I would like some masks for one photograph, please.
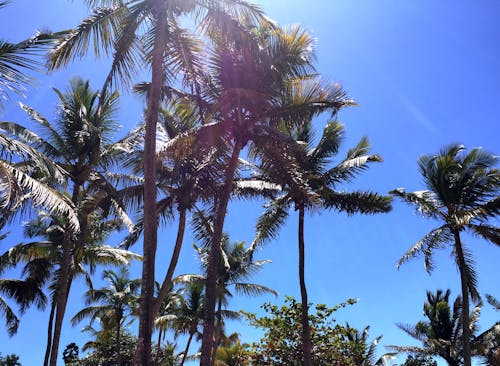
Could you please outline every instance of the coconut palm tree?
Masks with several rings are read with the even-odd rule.
[[[199,59],[193,50],[197,47],[192,37],[178,23],[179,16],[188,13],[195,13],[205,32],[217,33],[219,27],[230,28],[234,27],[234,21],[242,14],[248,19],[263,21],[264,17],[260,9],[241,0],[204,0],[198,1],[172,0],[125,0],[121,1],[109,0],[86,0],[91,7],[100,6],[67,37],[63,39],[53,51],[50,64],[52,69],[66,65],[73,58],[83,56],[87,51],[92,35],[96,54],[113,52],[113,61],[110,72],[103,87],[102,95],[106,95],[107,88],[115,78],[124,83],[128,82],[141,60],[151,67],[151,81],[147,99],[145,136],[144,145],[144,221],[143,282],[141,288],[141,310],[137,361],[146,366],[150,364],[151,336],[154,317],[153,316],[154,271],[157,240],[156,193],[156,164],[155,160],[156,144],[156,127],[163,85],[182,70],[187,70],[184,82],[199,91],[198,78],[189,78],[198,74],[197,66]]]
[[[442,225],[427,234],[407,251],[399,261],[398,266],[420,254],[424,254],[424,261],[427,271],[432,271],[434,265],[432,256],[436,250],[450,244],[460,275],[463,305],[462,317],[464,358],[464,366],[470,366],[471,362],[470,340],[469,299],[478,300],[477,279],[471,252],[463,243],[461,233],[466,230],[477,236],[500,246],[500,228],[488,224],[488,220],[498,216],[500,209],[500,170],[494,167],[498,161],[497,157],[483,150],[476,148],[467,153],[462,145],[453,144],[442,149],[438,154],[422,156],[418,162],[419,170],[424,179],[426,190],[408,193],[401,189],[393,190],[392,194],[417,207],[419,213],[429,218],[441,221]]]
[[[108,321],[103,322],[111,325],[115,328],[117,365],[122,365],[120,342],[120,338],[122,326],[129,316],[131,316],[138,303],[138,293],[140,284],[140,280],[130,280],[128,270],[122,266],[119,273],[111,270],[107,270],[103,271],[103,279],[109,283],[109,286],[101,289],[90,289],[85,294],[85,301],[87,306],[75,314],[71,321],[73,326],[77,324],[89,316],[91,325],[96,318],[103,319],[107,317]]]
[[[116,190],[107,180],[108,168],[114,164],[122,153],[131,149],[127,141],[112,142],[111,137],[116,131],[117,125],[114,119],[118,98],[117,92],[103,96],[91,89],[89,83],[79,78],[71,79],[69,89],[65,92],[54,89],[60,100],[59,118],[54,125],[34,110],[26,106],[22,106],[33,121],[37,122],[46,138],[16,123],[1,122],[0,128],[14,138],[28,145],[53,161],[69,177],[71,203],[76,209],[80,232],[75,232],[69,222],[64,223],[64,232],[62,240],[63,257],[60,266],[60,273],[55,312],[54,335],[52,340],[51,365],[55,365],[57,358],[59,339],[69,291],[72,279],[71,268],[72,257],[77,249],[84,247],[91,235],[89,227],[93,218],[112,214],[120,218],[120,224],[131,224],[122,207],[115,199]]]
[[[427,300],[424,304],[424,315],[428,318],[424,321],[420,321],[414,326],[403,324],[397,324],[399,328],[418,341],[422,342],[422,346],[389,346],[389,348],[399,352],[428,355],[441,357],[447,362],[449,366],[458,366],[463,364],[464,360],[464,344],[462,338],[462,313],[464,309],[462,306],[462,300],[459,295],[451,305],[450,300],[451,290],[446,291],[438,290],[434,293],[427,290]],[[476,322],[478,321],[481,305],[479,304],[470,315],[471,340],[474,342],[473,334],[477,329]]]
[[[5,268],[23,263],[23,271],[26,275],[24,281],[34,288],[41,289],[48,286],[51,309],[49,316],[47,346],[45,358],[45,364],[47,364],[55,335],[54,320],[57,309],[57,296],[60,284],[64,251],[64,240],[66,224],[65,218],[40,212],[38,218],[27,223],[25,229],[25,235],[35,240],[30,242],[17,244],[0,256],[0,267]],[[104,240],[117,228],[118,223],[114,221],[103,222],[94,216],[89,221],[87,240],[80,246],[74,247],[72,252],[67,295],[68,297],[74,277],[84,277],[88,284],[91,285],[91,277],[98,265],[108,265],[127,264],[131,260],[139,257],[135,254],[124,250],[111,247],[103,244]],[[42,292],[39,296],[29,298],[30,302],[23,303],[24,307],[36,300],[36,306],[42,305],[47,301]]]
[[[216,323],[211,362],[214,364],[216,358],[217,350],[221,342],[222,332],[224,326],[223,313],[226,317],[239,318],[239,314],[222,309],[227,306],[229,299],[233,297],[233,293],[241,294],[249,296],[258,296],[264,294],[273,294],[277,296],[277,292],[265,286],[246,282],[251,276],[256,274],[262,269],[263,265],[270,262],[269,260],[253,260],[253,248],[245,248],[245,242],[237,242],[230,244],[228,235],[224,235],[222,240],[219,267],[218,265]],[[200,247],[193,245],[200,258],[202,266],[202,271],[206,273],[208,265],[209,255],[209,249],[213,232],[213,227],[211,223],[211,219],[201,212],[197,212],[193,219],[194,229],[197,239],[202,240],[203,246]]]
[[[387,353],[376,359],[375,357],[376,347],[382,337],[381,335],[377,337],[372,341],[370,343],[368,339],[369,335],[369,326],[367,326],[361,331],[351,327],[346,323],[345,329],[346,333],[346,337],[352,347],[350,350],[350,356],[356,366],[385,366],[390,364],[390,360],[394,358],[394,353]]]
[[[204,298],[203,300],[204,285],[203,281],[197,280],[193,280],[191,281],[187,281],[179,292],[183,298],[173,310],[172,312],[173,316],[171,321],[171,325],[177,335],[182,334],[188,334],[188,338],[185,349],[182,356],[180,366],[182,366],[186,360],[192,340],[196,335],[199,339],[202,335],[201,330],[201,324],[203,320],[203,314]]]
[[[291,185],[304,187],[295,159],[299,149],[296,143],[277,128],[282,124],[302,120],[326,111],[334,113],[340,108],[351,103],[337,85],[329,85],[316,78],[313,66],[312,37],[298,27],[286,30],[275,27],[259,27],[250,25],[246,29],[215,39],[207,67],[208,74],[203,78],[209,82],[201,88],[202,110],[206,112],[205,120],[212,123],[203,130],[206,136],[221,136],[226,152],[225,159],[224,178],[214,205],[214,227],[208,262],[207,273],[205,317],[202,347],[201,365],[210,366],[214,327],[214,312],[216,301],[217,273],[224,220],[228,203],[234,188],[234,181],[241,151],[251,144],[257,160],[266,157]]]
[[[345,158],[338,165],[328,168],[329,160],[337,154],[344,135],[344,127],[335,121],[327,124],[317,146],[313,146],[312,124],[308,121],[288,129],[287,133],[303,147],[302,159],[298,160],[298,166],[308,190],[297,190],[295,186],[287,184],[280,176],[275,174],[272,162],[264,160],[261,169],[262,173],[256,178],[267,180],[281,186],[281,191],[279,195],[268,203],[265,211],[258,221],[257,226],[258,232],[251,247],[259,245],[266,239],[277,236],[279,227],[284,224],[289,212],[290,208],[294,208],[298,213],[299,274],[302,310],[302,337],[304,357],[304,365],[311,365],[311,346],[308,315],[308,300],[305,279],[305,257],[304,220],[306,211],[320,208],[337,210],[351,215],[356,213],[369,214],[380,213],[390,211],[390,198],[373,193],[360,191],[350,192],[340,191],[339,186],[343,183],[349,182],[372,162],[381,162],[379,155],[369,154],[369,146],[367,138],[363,138],[355,148],[349,150]]]

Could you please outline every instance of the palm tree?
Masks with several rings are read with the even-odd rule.
[[[464,358],[464,344],[462,340],[462,335],[463,329],[461,323],[463,318],[461,313],[465,310],[462,306],[462,300],[459,295],[451,306],[450,301],[451,290],[445,291],[437,290],[435,294],[427,290],[427,300],[424,304],[424,315],[428,318],[424,321],[420,321],[414,326],[403,324],[397,324],[399,328],[418,341],[422,342],[422,346],[418,347],[406,346],[389,346],[389,348],[399,352],[437,356],[441,357],[447,362],[449,366],[459,366],[463,364]],[[479,304],[473,311],[470,318],[471,337],[477,328],[476,323],[478,319],[480,308]]]
[[[282,124],[309,118],[325,111],[335,112],[340,108],[351,103],[337,85],[329,85],[316,78],[313,66],[312,37],[298,27],[286,30],[275,27],[260,27],[251,24],[237,32],[215,39],[207,67],[208,74],[204,78],[208,83],[201,88],[202,108],[206,121],[210,120],[211,124],[201,131],[207,136],[219,136],[225,149],[224,177],[214,205],[214,226],[207,271],[205,318],[202,348],[201,365],[208,366],[210,362],[214,328],[214,312],[216,301],[217,273],[224,220],[229,200],[234,187],[234,181],[241,151],[249,145],[253,146],[255,155],[259,160],[263,157],[273,161],[275,167],[292,185],[303,187],[295,159],[299,146],[277,128]]]
[[[369,326],[367,326],[361,331],[351,327],[347,323],[345,327],[346,332],[346,336],[352,348],[350,348],[350,357],[356,366],[385,366],[390,364],[390,360],[395,357],[393,353],[388,353],[383,355],[377,359],[375,357],[376,347],[382,337],[382,336],[376,337],[373,341],[369,342],[368,338],[369,334]]]
[[[469,296],[474,300],[478,300],[477,279],[471,252],[465,247],[460,233],[467,230],[480,237],[500,246],[500,228],[488,224],[488,220],[497,216],[500,211],[500,170],[493,167],[499,161],[496,156],[477,148],[467,153],[462,145],[453,144],[441,150],[439,154],[422,156],[418,162],[419,170],[424,179],[427,190],[408,193],[401,189],[393,190],[392,194],[415,206],[422,215],[442,222],[441,226],[432,230],[407,251],[399,261],[398,266],[420,254],[424,254],[426,270],[430,272],[433,268],[432,256],[435,250],[450,243],[460,275],[463,304],[462,316],[464,359],[464,366],[471,366],[469,303]]]
[[[85,301],[88,306],[78,312],[71,320],[72,325],[76,325],[85,318],[90,317],[90,325],[96,319],[109,319],[103,323],[116,327],[116,351],[117,357],[116,361],[117,365],[122,365],[120,342],[121,329],[123,324],[132,313],[138,302],[138,292],[140,284],[140,280],[130,280],[128,270],[123,266],[118,273],[108,269],[103,272],[103,279],[108,280],[109,286],[101,289],[90,289],[85,294]],[[91,305],[96,303],[98,305]]]
[[[72,59],[86,53],[90,43],[90,35],[94,36],[94,48],[98,56],[100,52],[110,53],[113,48],[113,63],[109,74],[103,87],[102,95],[106,95],[107,88],[116,77],[123,83],[129,81],[142,53],[143,59],[151,68],[151,82],[147,97],[146,120],[144,147],[144,217],[143,282],[141,288],[141,309],[137,361],[146,366],[150,364],[151,338],[153,322],[154,269],[157,240],[156,193],[156,166],[155,159],[156,143],[155,134],[163,86],[166,81],[181,70],[189,70],[184,82],[199,91],[198,78],[188,78],[198,74],[197,65],[199,60],[194,51],[195,45],[191,36],[178,25],[177,18],[183,14],[194,12],[206,32],[216,33],[219,26],[234,27],[234,20],[239,18],[241,12],[246,18],[263,21],[264,17],[260,9],[241,0],[204,0],[198,1],[166,0],[86,0],[91,7],[101,5],[53,50],[50,67],[54,69],[65,65]]]
[[[61,328],[72,278],[71,267],[72,257],[78,249],[84,247],[91,237],[90,226],[94,218],[112,213],[121,219],[115,223],[114,228],[124,223],[129,224],[130,222],[121,205],[113,198],[116,194],[115,188],[108,183],[107,170],[124,151],[128,151],[130,147],[127,141],[113,143],[110,138],[115,131],[117,126],[113,118],[118,100],[118,92],[101,97],[98,92],[91,90],[89,83],[79,78],[70,80],[70,87],[66,93],[54,89],[60,100],[59,118],[54,125],[33,109],[23,105],[23,108],[34,121],[38,123],[47,138],[42,137],[34,132],[18,124],[5,122],[0,123],[0,128],[15,138],[37,150],[42,154],[53,160],[58,167],[66,173],[71,183],[71,203],[77,210],[79,229],[78,234],[67,221],[63,226],[62,251],[63,255],[60,265],[61,270],[57,295],[54,329],[51,351],[51,366],[56,364]]]
[[[228,235],[224,235],[222,239],[220,261],[218,266],[217,289],[217,298],[216,323],[211,361],[213,366],[215,361],[218,348],[221,342],[222,332],[224,325],[223,317],[239,318],[239,314],[231,311],[223,310],[223,307],[227,307],[229,299],[233,297],[233,292],[251,296],[258,296],[264,294],[273,294],[277,296],[277,292],[265,286],[246,282],[251,276],[257,273],[261,270],[263,265],[270,262],[269,260],[253,260],[253,248],[245,248],[245,242],[237,242],[230,244]],[[203,273],[207,271],[209,256],[209,247],[213,233],[213,229],[210,218],[198,211],[193,220],[194,224],[196,237],[203,241],[203,247],[194,246],[201,260]]]
[[[196,336],[201,337],[201,325],[203,318],[204,294],[204,285],[203,281],[197,280],[185,282],[184,288],[178,292],[182,295],[182,299],[172,311],[173,316],[171,321],[172,327],[177,335],[182,334],[188,334],[188,338],[185,349],[182,356],[180,366],[182,366],[186,360],[192,340]]]
[[[47,285],[50,292],[51,311],[49,316],[47,346],[44,363],[48,364],[53,341],[55,336],[54,319],[57,308],[57,295],[59,290],[64,250],[64,241],[66,220],[62,217],[39,212],[38,218],[27,223],[25,229],[25,235],[36,240],[31,242],[18,244],[0,256],[0,265],[3,269],[20,263],[24,263],[23,271],[26,275],[25,281],[32,289],[41,289]],[[87,238],[83,245],[75,247],[72,252],[69,273],[70,280],[67,292],[67,297],[74,278],[81,276],[85,278],[88,284],[91,285],[91,276],[95,271],[97,265],[107,265],[128,264],[131,259],[138,258],[135,254],[124,250],[115,248],[102,244],[112,231],[116,231],[117,223],[113,221],[103,222],[96,217],[92,217],[89,221]],[[22,309],[34,301],[39,308],[46,302],[45,295],[39,290],[40,294],[35,297],[31,296],[28,302],[22,303]]]
[[[327,168],[331,158],[337,154],[344,134],[344,129],[342,125],[336,122],[328,123],[325,128],[317,146],[313,147],[313,135],[310,121],[288,130],[288,134],[303,146],[303,152],[302,159],[298,162],[307,190],[301,189],[289,184],[281,179],[280,175],[276,175],[272,163],[264,160],[261,168],[262,172],[259,178],[273,182],[281,186],[281,191],[279,195],[268,203],[266,210],[259,219],[257,225],[258,233],[252,245],[254,247],[260,244],[265,240],[278,234],[279,227],[283,225],[292,206],[298,213],[299,275],[300,282],[302,315],[302,344],[304,356],[304,365],[311,366],[311,346],[308,315],[308,302],[305,278],[304,218],[306,210],[313,210],[319,208],[332,209],[351,214],[359,213],[366,214],[380,213],[389,211],[391,207],[389,198],[372,193],[359,191],[351,192],[339,191],[337,187],[344,182],[349,182],[360,172],[367,168],[368,163],[382,161],[378,155],[369,154],[369,145],[367,139],[363,138],[354,149],[349,150],[345,158],[335,166]]]

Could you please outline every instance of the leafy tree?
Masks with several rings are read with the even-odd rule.
[[[430,357],[431,356],[423,355],[409,355],[405,361],[405,362],[400,365],[401,366],[437,366],[437,362]]]
[[[304,359],[303,350],[300,346],[302,342],[301,304],[290,297],[286,297],[285,304],[280,307],[267,303],[262,306],[269,315],[259,318],[255,314],[245,313],[251,324],[264,330],[264,337],[258,342],[253,344],[250,356],[252,364],[277,366],[281,365],[298,366],[303,365]],[[372,357],[375,345],[366,343],[366,336],[361,334],[355,329],[348,326],[343,326],[335,323],[332,317],[336,310],[356,302],[351,299],[332,308],[320,304],[316,306],[316,312],[310,315],[310,323],[312,347],[312,366],[359,366],[360,359],[363,365],[383,365],[387,357],[382,358],[374,363]]]
[[[262,179],[275,183],[281,187],[279,195],[267,204],[266,210],[260,218],[257,225],[258,233],[253,245],[257,245],[267,238],[276,236],[280,227],[284,224],[292,207],[298,214],[299,278],[301,295],[303,340],[302,344],[305,354],[305,365],[309,365],[311,361],[310,353],[311,345],[308,321],[308,300],[305,279],[305,241],[304,236],[305,212],[319,208],[336,210],[350,214],[360,213],[369,214],[388,212],[391,208],[389,198],[374,193],[361,191],[349,192],[338,189],[341,184],[351,182],[357,174],[366,169],[371,162],[381,162],[379,155],[369,154],[369,147],[368,140],[364,137],[354,148],[349,150],[346,157],[336,165],[332,167],[328,167],[331,158],[337,154],[344,135],[344,129],[342,125],[336,122],[328,123],[325,128],[317,146],[313,146],[313,137],[312,124],[310,120],[306,120],[301,124],[293,126],[286,131],[295,141],[303,146],[303,153],[298,162],[299,171],[308,189],[290,185],[275,174],[275,170],[271,163],[265,160],[262,166]]]
[[[18,356],[14,354],[10,354],[4,357],[3,357],[0,352],[0,366],[22,366],[20,362],[19,361],[19,356]]]
[[[442,248],[447,244],[452,245],[452,250],[460,275],[462,295],[462,334],[464,366],[471,366],[471,355],[470,342],[472,329],[469,317],[469,298],[478,301],[477,277],[471,252],[462,241],[461,232],[468,230],[477,236],[500,246],[500,228],[488,224],[488,220],[497,217],[500,211],[500,170],[494,167],[498,161],[497,156],[477,148],[466,154],[464,146],[455,144],[444,148],[436,155],[423,155],[418,162],[419,170],[424,179],[427,190],[406,193],[402,188],[390,192],[417,207],[419,213],[429,218],[441,221],[442,225],[426,235],[407,251],[399,261],[398,266],[420,254],[424,255],[426,269],[430,272],[434,267],[432,257],[436,249]]]
[[[79,347],[75,344],[77,343],[71,342],[73,343],[68,344],[64,350],[63,353],[63,360],[65,364],[70,366],[75,364],[78,360],[79,352]]]

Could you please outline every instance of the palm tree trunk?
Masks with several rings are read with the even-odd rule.
[[[159,354],[160,356],[161,348],[161,343],[162,333],[162,329],[160,326],[158,334],[157,350],[156,365],[159,365],[160,359]]]
[[[52,343],[52,335],[54,319],[55,312],[56,306],[56,302],[52,301],[50,314],[49,317],[48,327],[47,334],[47,342],[45,354],[44,358],[44,362],[43,366],[48,366],[48,365]]]
[[[457,262],[459,269],[461,282],[462,300],[462,315],[463,349],[463,356],[464,366],[471,366],[470,334],[471,336],[470,327],[469,294],[469,289],[467,283],[466,265],[460,235],[458,230],[454,230],[455,248],[456,250]]]
[[[230,160],[228,164],[225,176],[225,184],[217,208],[214,226],[214,231],[208,260],[206,284],[206,292],[204,310],[204,319],[200,366],[210,366],[211,353],[213,344],[214,326],[214,311],[216,299],[216,289],[217,273],[220,257],[220,248],[224,221],[231,192],[236,169],[240,152],[243,147],[241,143],[237,140],[234,147]]]
[[[311,346],[309,322],[308,311],[308,299],[305,281],[305,258],[304,227],[304,206],[300,204],[299,209],[298,235],[299,253],[299,274],[301,297],[301,309],[302,331],[303,366],[312,366]]]
[[[144,225],[143,260],[140,306],[140,315],[138,341],[135,359],[135,366],[149,366],[151,357],[151,339],[153,324],[152,309],[154,293],[155,258],[157,243],[156,185],[156,161],[155,157],[156,143],[156,128],[163,83],[164,65],[164,55],[168,29],[167,24],[166,10],[167,2],[163,0],[157,0],[154,4],[154,11],[156,28],[152,56],[152,78],[151,87],[148,94],[148,104],[146,114],[146,123],[144,143]]]
[[[162,303],[166,297],[171,287],[173,275],[177,264],[182,246],[186,223],[186,208],[183,207],[179,209],[179,220],[177,236],[174,248],[168,269],[166,275],[154,304],[153,307],[153,311],[152,315],[153,319],[157,317],[160,307]]]
[[[117,365],[120,366],[121,366],[122,362],[121,351],[120,343],[121,339],[120,340],[121,332],[121,318],[122,318],[119,314],[116,318],[116,328],[117,326],[116,333],[116,341]]]
[[[56,299],[56,311],[54,329],[50,354],[50,366],[56,366],[57,362],[58,353],[60,338],[64,316],[72,280],[70,270],[72,250],[71,231],[68,226],[66,227],[63,238],[62,248],[63,252],[63,256],[61,264],[61,276],[59,281]],[[76,208],[81,185],[75,182],[73,187],[72,198],[71,200]],[[80,240],[84,235],[85,229],[80,221]]]
[[[220,344],[222,328],[222,300],[220,299],[218,300],[217,319],[217,326],[215,330],[215,338],[213,346],[211,364],[211,366],[214,366],[216,360],[217,350]]]
[[[187,357],[188,352],[189,350],[190,344],[195,333],[191,332],[190,333],[183,356],[181,361],[180,366],[184,366],[183,365]]]
[[[72,279],[72,275],[73,274],[69,273],[67,282],[66,286],[62,288],[62,290],[58,291],[58,302],[56,308],[56,312],[54,328],[53,340],[50,355],[50,366],[56,366],[57,364],[58,351],[59,347],[60,337],[62,329],[62,325],[66,309],[67,303],[69,296],[69,291],[71,287]],[[63,262],[64,264],[64,257]]]

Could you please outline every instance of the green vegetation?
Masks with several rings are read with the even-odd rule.
[[[378,357],[380,336],[371,339],[368,325],[361,329],[337,323],[333,318],[337,311],[357,302],[351,299],[334,307],[309,301],[306,284],[305,215],[320,211],[360,214],[388,213],[392,208],[392,197],[371,190],[347,187],[373,162],[382,163],[382,157],[372,153],[366,136],[334,164],[345,136],[344,126],[335,120],[340,110],[356,104],[337,83],[326,82],[317,71],[313,36],[300,26],[282,27],[268,20],[259,7],[242,0],[86,0],[91,14],[71,31],[39,34],[29,40],[14,44],[0,41],[0,100],[10,91],[19,94],[31,79],[25,72],[43,67],[38,57],[48,50],[48,67],[52,72],[87,54],[90,47],[112,59],[112,67],[99,91],[93,89],[89,80],[72,78],[66,90],[53,89],[59,101],[53,119],[22,103],[21,107],[31,121],[29,128],[20,121],[0,121],[0,230],[23,222],[25,241],[13,245],[0,256],[0,313],[11,336],[19,330],[20,315],[34,307],[42,310],[49,308],[44,366],[56,366],[59,358],[71,366],[180,366],[198,358],[201,366],[271,365],[304,366],[382,366],[390,364],[397,353],[410,354],[402,366],[437,366],[433,357],[440,357],[450,366],[470,366],[472,356],[491,366],[500,364],[500,323],[494,324],[480,334],[477,325],[482,304],[472,250],[464,245],[465,231],[500,246],[500,228],[494,225],[500,214],[500,173],[497,156],[477,148],[468,151],[457,143],[443,148],[437,155],[425,155],[417,162],[427,190],[409,193],[400,188],[389,192],[416,207],[420,214],[440,224],[404,254],[397,266],[423,254],[427,271],[433,270],[435,250],[449,246],[460,275],[461,295],[451,302],[451,290],[427,292],[423,319],[414,325],[397,325],[420,344],[416,346],[390,345],[395,352]],[[292,211],[296,211],[300,302],[289,296],[281,306],[268,302],[261,306],[266,315],[232,309],[232,298],[278,293],[253,279],[265,265],[272,269],[271,260],[256,259],[258,249],[277,237]],[[266,201],[252,243],[231,242],[224,228],[229,205],[233,199]],[[146,97],[144,121],[119,139],[118,92],[113,89],[117,85],[132,86],[136,93]],[[200,262],[200,273],[176,275],[186,231],[195,237],[194,252]],[[82,345],[71,342],[61,354],[61,337],[68,314],[73,325],[89,320],[84,329],[90,340]],[[169,261],[156,260],[158,229],[171,226],[177,224]],[[243,319],[263,332],[261,339],[240,339],[240,334],[226,334],[227,322]],[[76,311],[67,307],[75,281],[81,279],[88,285],[82,306]],[[142,261],[142,278],[130,278],[128,267],[133,260]],[[17,354],[0,357],[0,365],[20,365]],[[330,117],[318,139],[315,134],[320,115]],[[140,83],[135,77],[148,69],[152,80]],[[142,256],[129,250],[143,237]],[[484,295],[490,305],[499,311],[499,301],[492,295]],[[101,289],[93,284],[98,273],[106,283]],[[9,269],[20,278],[2,278]],[[109,245],[107,241],[119,237],[121,245]],[[200,343],[200,350],[193,351],[195,341]],[[151,345],[157,330],[157,345]]]

